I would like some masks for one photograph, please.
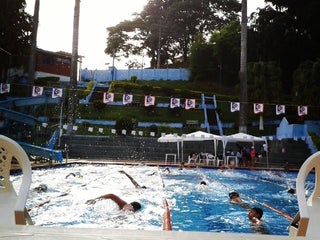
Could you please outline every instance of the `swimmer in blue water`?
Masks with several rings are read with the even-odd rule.
[[[229,195],[229,199],[231,203],[234,203],[239,205],[245,208],[246,209],[250,209],[250,206],[246,203],[240,198],[239,193],[234,191],[235,192],[230,192]]]
[[[97,201],[105,199],[110,199],[114,201],[119,207],[120,210],[127,211],[135,212],[141,209],[141,204],[138,202],[134,202],[128,203],[117,196],[113,194],[107,194],[96,198],[92,199],[86,201],[86,204],[95,204],[96,202]]]
[[[262,209],[257,207],[252,207],[254,208],[251,208],[248,214],[248,218],[252,221],[251,222],[256,224],[261,225],[262,223],[261,219],[263,215],[263,211]]]
[[[39,186],[34,188],[35,191],[39,193],[43,192],[47,192],[48,187],[46,187],[48,186],[44,184],[40,184]]]

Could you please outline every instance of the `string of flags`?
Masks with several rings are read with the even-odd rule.
[[[253,106],[253,110],[254,114],[260,114],[264,112],[264,104],[262,103],[254,103]],[[297,105],[297,110],[298,116],[301,116],[308,115],[308,106],[303,105],[299,105],[298,107]],[[278,104],[276,105],[275,106],[275,111],[276,115],[278,115],[285,114],[286,110],[285,105],[282,105]],[[231,102],[230,105],[230,111],[233,112],[240,111],[240,102]]]
[[[186,110],[192,109],[196,109],[196,99],[190,98],[186,98],[184,102],[184,106]],[[144,98],[144,107],[154,106],[155,104],[156,97],[151,95],[145,95]],[[113,102],[114,102],[114,93],[110,92],[103,92],[103,103],[107,104]],[[42,96],[45,87],[39,86],[33,86],[32,91],[32,97],[37,97]],[[253,103],[253,110],[254,114],[260,114],[264,112],[264,103]],[[298,105],[297,110],[298,116],[308,115],[308,106],[304,105]],[[56,98],[63,96],[63,88],[52,88],[51,98]],[[286,114],[286,105],[276,104],[275,107],[275,111],[276,115]],[[122,101],[124,106],[133,102],[133,94],[123,94]],[[10,84],[6,83],[0,83],[0,94],[6,93],[10,93]],[[181,99],[173,97],[170,100],[170,108],[180,107],[181,103]],[[240,102],[230,102],[230,111],[235,112],[240,111]]]
[[[144,106],[146,107],[153,106],[155,105],[156,97],[151,95],[148,95],[144,96]],[[104,92],[103,95],[103,103],[107,104],[108,103],[114,102],[114,93],[110,92]],[[192,109],[196,108],[196,100],[194,99],[185,99],[185,109]],[[124,105],[131,104],[133,101],[133,95],[131,94],[123,94],[122,100],[123,104]],[[180,107],[181,102],[180,98],[171,98],[170,101],[170,108],[173,108]]]

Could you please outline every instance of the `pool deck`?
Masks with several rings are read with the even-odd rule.
[[[97,239],[120,240],[187,240],[210,240],[214,239],[225,240],[235,240],[233,239],[242,240],[316,240],[318,238],[306,237],[298,237],[280,236],[272,235],[250,234],[217,233],[203,232],[162,231],[134,230],[112,229],[82,228],[65,228],[51,227],[25,226],[12,226],[8,227],[0,227],[0,239],[37,239],[41,240],[58,239],[71,240],[75,239],[80,240]]]
[[[52,227],[28,226],[20,226],[0,226],[0,239],[39,239],[43,240],[60,238],[61,239],[79,239],[77,240],[88,239],[129,240],[142,240],[146,239],[163,240],[210,240],[214,239],[225,240],[232,240],[236,239],[243,240],[314,240],[319,238],[309,237],[296,237],[272,235],[250,234],[222,233],[201,232],[181,231],[132,230],[116,229],[81,228]],[[79,164],[113,164],[130,165],[163,166],[178,166],[178,164],[173,164],[162,162],[158,162],[118,161],[86,159],[87,160],[73,159],[69,159],[62,163],[50,163],[46,162],[32,163],[32,168],[39,168],[51,166],[55,166],[78,163]],[[18,165],[12,164],[12,170],[20,169]],[[209,167],[207,166],[199,165],[189,166],[192,167]],[[265,170],[265,168],[254,168],[257,170]],[[282,169],[272,169],[275,170],[284,170]],[[299,169],[290,169],[296,171]],[[210,168],[218,168],[214,167],[210,166]]]

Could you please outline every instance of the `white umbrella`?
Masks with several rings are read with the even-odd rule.
[[[165,142],[163,143],[176,142],[177,144],[177,152],[178,160],[180,155],[179,152],[179,144],[182,140],[181,141],[181,137],[176,134],[166,134],[164,135],[159,138],[158,137],[158,142]]]

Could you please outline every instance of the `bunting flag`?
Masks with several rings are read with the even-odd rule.
[[[129,104],[133,102],[133,95],[131,94],[123,94],[123,105],[125,105]]]
[[[32,93],[32,97],[37,97],[42,95],[43,93],[43,87],[37,86],[33,86]]]
[[[114,101],[114,93],[105,92],[103,95],[103,103],[109,103]]]
[[[276,105],[276,115],[285,114],[285,105]]]
[[[170,103],[170,108],[173,108],[180,107],[180,99],[178,98],[171,98]]]
[[[308,107],[306,106],[298,106],[298,115],[301,116],[309,114],[308,113]]]
[[[254,103],[254,114],[263,113],[264,109],[264,105],[261,103]]]
[[[196,104],[196,100],[194,99],[186,99],[185,102],[185,109],[189,110],[190,109],[194,109]]]
[[[233,112],[240,111],[240,103],[238,102],[231,102],[230,105],[231,112]]]
[[[61,88],[53,88],[52,93],[52,98],[55,98],[62,97],[62,95],[63,89]]]
[[[149,96],[145,96],[144,99],[144,106],[146,107],[155,105],[155,96],[153,96],[147,95]]]
[[[0,91],[1,95],[3,93],[9,93],[10,91],[10,84],[2,83],[1,84],[0,89],[1,93]]]

